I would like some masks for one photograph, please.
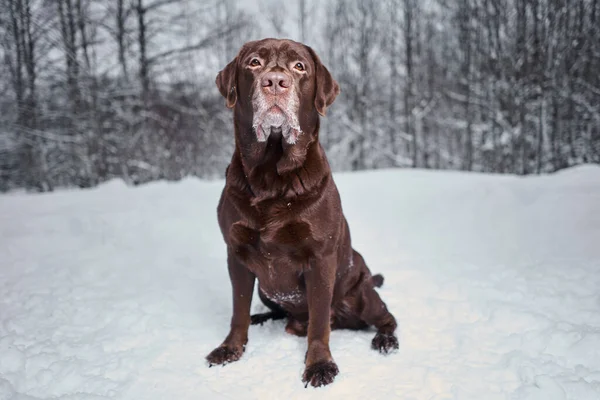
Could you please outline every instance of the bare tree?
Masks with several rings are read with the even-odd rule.
[[[9,69],[16,101],[16,107],[17,115],[14,126],[18,130],[20,159],[23,166],[22,177],[25,186],[39,190],[52,190],[52,185],[48,178],[43,139],[36,134],[38,126],[38,116],[37,69],[38,56],[36,49],[37,38],[34,34],[33,17],[34,10],[31,0],[6,0],[3,9],[8,11],[7,28],[4,44],[5,62]]]
[[[299,36],[299,40],[303,43],[307,41],[307,23],[308,17],[307,0],[298,0],[298,14]]]
[[[391,35],[389,35],[389,61],[390,77],[389,112],[389,125],[388,132],[392,154],[397,154],[397,146],[396,142],[397,132],[397,125],[398,121],[397,116],[398,88],[399,75],[398,71],[401,61],[399,55],[399,44],[397,40],[396,27],[400,25],[399,14],[400,0],[389,0],[388,5],[388,11],[390,19],[389,23],[391,31]]]
[[[473,60],[472,53],[473,42],[471,22],[473,16],[470,3],[470,0],[461,0],[458,7],[459,41],[462,59],[460,80],[462,84],[461,90],[464,96],[464,112],[466,125],[464,143],[464,152],[462,168],[465,170],[472,170],[473,164],[473,113],[471,101],[473,80],[472,67]]]
[[[77,113],[80,105],[79,92],[79,62],[77,52],[77,34],[74,11],[73,9],[72,0],[57,0],[56,3],[58,9],[58,13],[66,66],[66,81],[68,89],[68,98],[70,101],[73,113]]]
[[[147,104],[150,87],[149,66],[147,52],[147,41],[146,37],[147,25],[147,20],[146,13],[152,8],[158,7],[162,2],[154,3],[154,7],[150,6],[144,6],[143,0],[137,0],[135,9],[137,14],[138,27],[137,38],[139,49],[139,77],[141,85],[141,97],[144,104]]]
[[[0,0],[0,190],[21,186],[40,191],[68,185],[88,186],[118,176],[133,184],[155,179],[179,179],[188,174],[209,177],[221,175],[231,150],[231,117],[214,85],[214,74],[230,60],[244,41],[260,37],[260,28],[271,27],[279,37],[291,34],[313,46],[341,86],[341,93],[323,121],[321,137],[334,170],[398,166],[429,167],[526,174],[547,172],[587,162],[600,163],[600,0],[555,1],[551,0],[431,0],[426,4],[413,0],[362,1],[326,0],[315,9],[315,2],[300,0],[292,4],[293,14],[267,0],[260,3],[260,16],[251,16],[232,0],[185,1],[179,0]]]
[[[116,21],[116,26],[115,33],[118,51],[118,58],[124,79],[127,81],[129,80],[126,52],[127,47],[126,34],[127,36],[126,25],[131,8],[126,7],[124,0],[117,0],[115,17]]]
[[[405,134],[412,139],[412,168],[417,167],[418,161],[418,138],[414,129],[413,116],[413,92],[414,78],[413,51],[415,40],[415,33],[413,21],[415,13],[416,5],[415,0],[404,0],[404,30],[406,82],[404,92]]]

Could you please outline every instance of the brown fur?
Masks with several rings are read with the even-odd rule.
[[[287,40],[266,39],[245,44],[235,59],[218,74],[216,83],[228,106],[234,110],[235,150],[226,174],[226,183],[218,207],[218,220],[228,251],[228,267],[233,290],[233,313],[230,332],[223,344],[206,357],[210,365],[232,362],[240,358],[246,345],[249,323],[262,323],[269,319],[288,318],[286,332],[309,338],[303,381],[317,387],[331,383],[338,372],[329,349],[330,329],[362,329],[373,324],[378,329],[371,346],[385,354],[399,346],[395,336],[396,322],[375,290],[384,282],[381,275],[372,276],[361,255],[352,249],[349,228],[342,211],[340,199],[327,159],[318,139],[319,115],[323,115],[339,93],[338,85],[312,49],[299,43]],[[253,109],[251,101],[256,82],[266,71],[261,68],[248,68],[251,57],[257,54],[264,60],[277,60],[269,67],[290,75],[300,98],[298,114],[302,133],[295,144],[287,144],[280,134],[272,133],[266,142],[258,142],[252,128]],[[268,313],[250,316],[250,308],[255,279],[258,279],[260,299],[272,310]],[[307,66],[305,75],[292,71],[290,65],[299,60]]]

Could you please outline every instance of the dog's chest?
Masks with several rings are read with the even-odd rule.
[[[232,225],[230,232],[231,244],[236,255],[245,266],[255,274],[264,293],[270,300],[278,304],[295,304],[304,302],[303,287],[303,274],[311,255],[314,238],[309,223],[305,221],[288,219],[252,227],[246,222],[239,221]]]
[[[293,265],[285,263],[273,264],[269,263],[266,269],[257,270],[256,273],[262,294],[271,301],[285,308],[290,307],[296,307],[300,306],[306,302],[304,277],[302,273]]]
[[[248,264],[259,264],[263,266],[279,262],[275,260],[283,260],[297,264],[302,264],[311,257],[318,240],[316,233],[310,220],[277,210],[270,209],[261,213],[256,213],[252,219],[236,221],[231,227],[229,233],[230,243],[238,256]]]
[[[278,305],[287,311],[300,311],[307,308],[307,299],[305,290],[299,287],[289,288],[275,288],[260,284],[261,296],[266,297],[269,301]]]
[[[291,256],[292,251],[273,246],[260,246],[249,255],[245,263],[247,267],[255,274],[260,284],[267,288],[272,287],[274,292],[286,292],[296,288],[299,284],[303,282],[303,274],[308,262],[298,257]]]

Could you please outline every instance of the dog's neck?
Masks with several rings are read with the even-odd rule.
[[[304,132],[296,144],[287,144],[280,133],[272,133],[266,142],[257,142],[251,129],[235,122],[236,136],[236,146],[230,167],[238,171],[230,176],[242,177],[243,182],[238,182],[235,186],[246,191],[254,205],[266,200],[282,198],[289,199],[300,196],[309,195],[316,190],[331,173],[330,168],[318,139],[319,124],[317,120],[312,132]]]

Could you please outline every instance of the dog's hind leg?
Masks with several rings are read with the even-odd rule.
[[[373,279],[363,281],[360,289],[359,312],[360,317],[366,324],[375,326],[377,329],[377,333],[372,341],[372,348],[384,354],[390,353],[399,347],[395,332],[397,325],[395,318],[388,310],[386,305],[381,299],[375,288],[376,283],[380,283]],[[370,274],[362,256],[358,253],[354,251],[354,262],[357,267],[364,268],[366,272]]]
[[[396,329],[397,325],[396,321],[393,315],[388,311],[386,306],[372,286],[365,284],[362,295],[363,307],[360,318],[368,324],[373,325],[377,328],[377,333],[372,341],[372,348],[382,353],[386,354],[399,347],[397,338],[394,333]]]
[[[260,324],[261,325],[265,322],[271,320],[278,320],[286,318],[288,316],[286,312],[277,304],[267,298],[264,294],[259,287],[259,296],[261,300],[270,310],[268,312],[251,315],[251,324],[254,325]]]
[[[306,321],[301,321],[291,316],[290,316],[287,324],[285,328],[285,331],[290,334],[301,337],[307,336],[308,322]]]

